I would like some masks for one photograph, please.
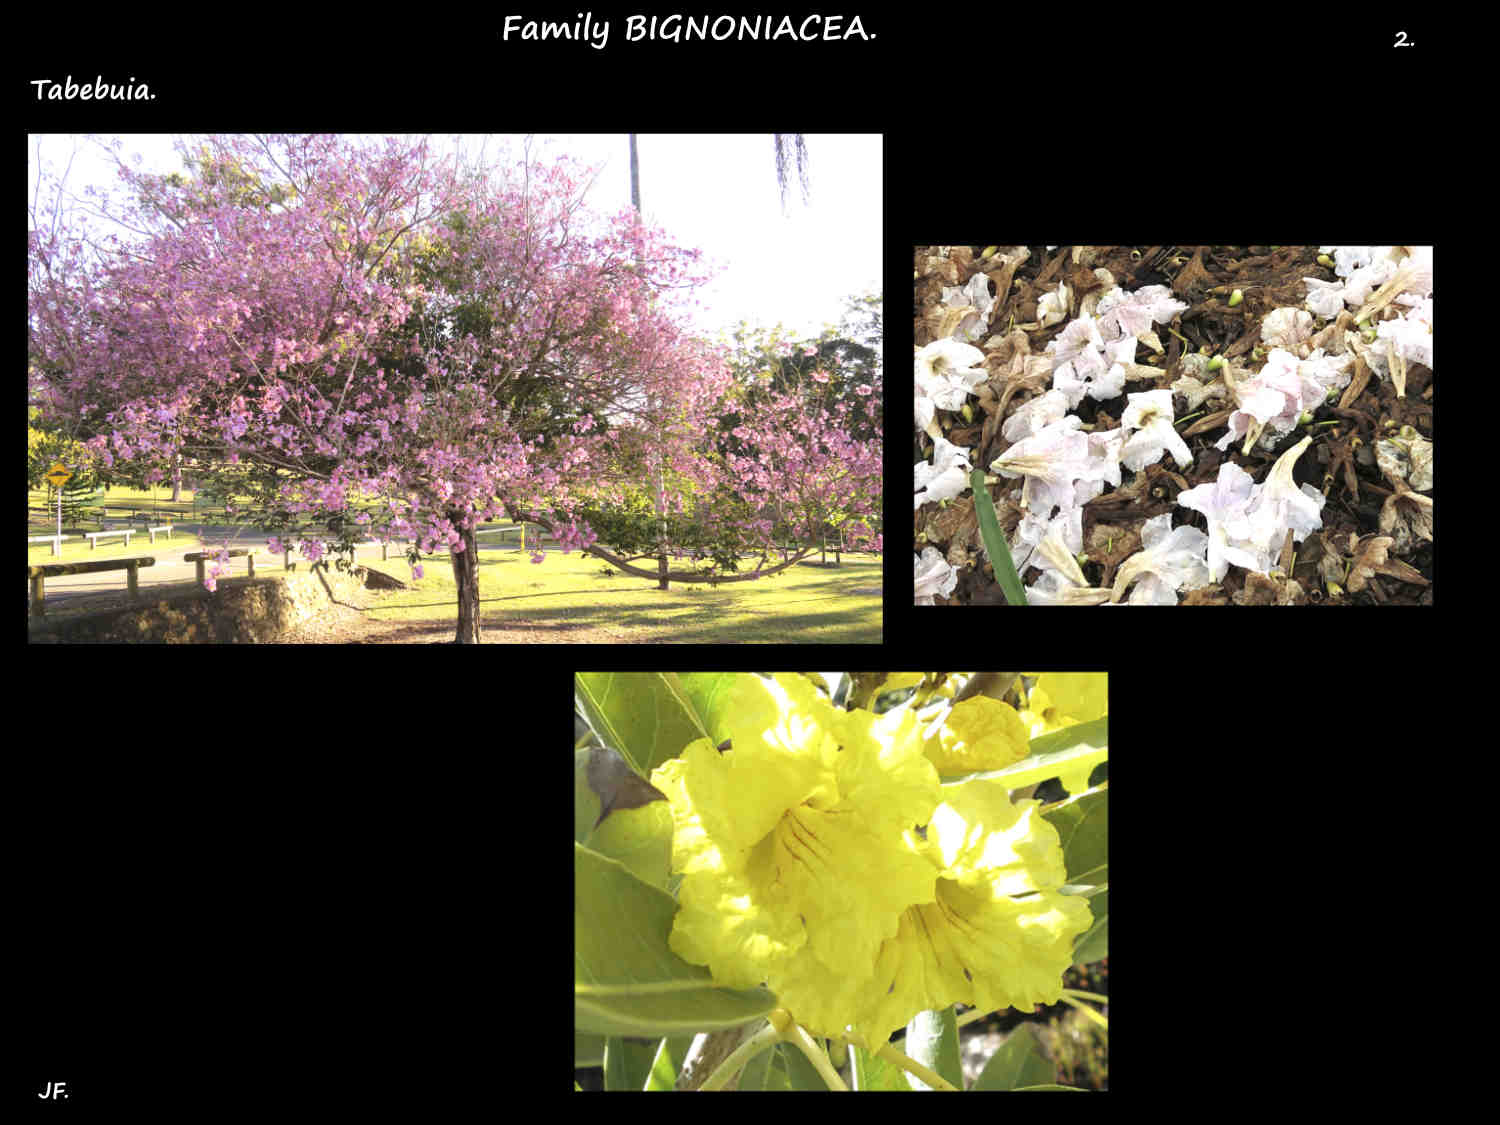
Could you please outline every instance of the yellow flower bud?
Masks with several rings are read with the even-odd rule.
[[[779,1034],[785,1035],[790,1031],[793,1021],[789,1012],[783,1008],[776,1008],[770,1012],[767,1018]]]

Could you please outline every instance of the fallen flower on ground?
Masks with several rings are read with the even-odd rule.
[[[1072,506],[1072,482],[1088,475],[1091,463],[1088,435],[1080,430],[1081,420],[1075,415],[1070,415],[1016,444],[992,462],[991,471],[1010,477],[1025,476],[1021,507],[1042,514],[1050,513],[1052,508]]]
[[[1153,323],[1165,324],[1178,314],[1188,310],[1188,304],[1173,297],[1170,289],[1163,285],[1149,285],[1131,293],[1118,288],[1100,298],[1096,309],[1102,332],[1119,334],[1124,337],[1138,337],[1150,330]]]
[[[920,556],[914,555],[915,569],[915,605],[935,605],[934,596],[950,597],[957,584],[957,572],[937,549],[929,546],[925,548]]]
[[[1208,537],[1207,560],[1211,580],[1216,583],[1223,579],[1230,565],[1237,565],[1253,571],[1260,566],[1259,554],[1230,541],[1228,526],[1242,522],[1256,486],[1250,474],[1231,461],[1220,466],[1217,479],[1180,492],[1177,498],[1178,505],[1200,512],[1208,520]]]
[[[1121,418],[1121,429],[1125,431],[1135,430],[1123,444],[1118,459],[1127,468],[1138,471],[1161,460],[1165,452],[1171,452],[1179,467],[1186,468],[1192,464],[1192,455],[1186,443],[1173,427],[1174,414],[1171,390],[1162,389],[1128,395],[1128,404]]]
[[[958,447],[940,436],[934,439],[933,461],[914,464],[915,507],[919,508],[926,503],[956,498],[968,488],[968,474],[972,469],[967,448]]]
[[[1070,294],[1065,283],[1059,282],[1057,289],[1044,294],[1039,301],[1037,307],[1038,324],[1044,328],[1060,322],[1065,318],[1069,304]]]
[[[984,335],[990,313],[996,298],[989,294],[989,280],[985,274],[979,273],[972,276],[967,285],[960,287],[945,287],[942,292],[942,304],[951,309],[963,308],[973,310],[963,318],[950,336],[965,342],[973,342]]]
[[[1294,428],[1303,409],[1303,386],[1298,373],[1298,357],[1291,352],[1278,348],[1273,349],[1259,372],[1234,384],[1231,390],[1239,408],[1230,415],[1227,432],[1215,445],[1223,450],[1243,436],[1246,454],[1258,439],[1266,449]]]
[[[951,338],[942,338],[915,351],[915,419],[917,427],[935,438],[941,436],[934,419],[935,409],[958,410],[977,386],[989,377],[983,366],[984,355],[978,348]]]
[[[1386,472],[1386,477],[1395,489],[1382,506],[1378,519],[1378,528],[1381,534],[1390,536],[1393,540],[1392,550],[1399,554],[1407,554],[1415,544],[1414,538],[1433,542],[1433,500],[1415,492],[1398,476]]]
[[[1266,573],[1278,557],[1288,529],[1292,532],[1294,542],[1301,542],[1309,534],[1322,526],[1321,512],[1327,498],[1310,485],[1297,485],[1292,477],[1295,463],[1312,442],[1308,435],[1278,458],[1267,477],[1252,496],[1242,523],[1230,527],[1230,534],[1254,546],[1256,550],[1264,552],[1267,566],[1253,568]]]
[[[1394,437],[1381,440],[1375,446],[1377,465],[1387,477],[1398,477],[1409,481],[1411,488],[1418,491],[1427,491],[1433,487],[1432,470],[1433,444],[1411,429]]]
[[[1313,318],[1307,311],[1291,307],[1281,307],[1268,312],[1261,322],[1260,339],[1265,347],[1274,349],[1278,348],[1301,355],[1299,350],[1312,334]]]
[[[1178,590],[1195,588],[1209,583],[1208,569],[1204,558],[1208,537],[1201,531],[1188,525],[1172,529],[1171,513],[1146,520],[1141,531],[1143,550],[1127,559],[1116,576],[1110,602],[1118,605],[1126,589],[1135,584],[1128,604],[1176,605]]]
[[[1028,604],[1079,605],[1097,605],[1109,600],[1110,590],[1090,587],[1075,557],[1076,550],[1070,548],[1059,528],[1053,526],[1043,538],[1031,560],[1032,564],[1042,567],[1042,574],[1026,591]],[[1073,523],[1081,519],[1081,512],[1075,510]],[[1081,546],[1081,525],[1076,538]]]

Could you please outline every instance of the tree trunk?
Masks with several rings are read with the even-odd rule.
[[[175,503],[180,501],[182,483],[181,458],[179,454],[178,456],[174,457],[172,475],[172,491],[171,500]]]
[[[458,622],[455,644],[480,643],[478,561],[476,539],[472,529],[464,529],[461,533],[464,550],[450,554],[458,596]],[[460,517],[457,512],[449,517],[456,525]]]

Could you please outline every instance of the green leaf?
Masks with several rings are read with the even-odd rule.
[[[932,1070],[959,1089],[963,1090],[963,1080],[959,1057],[959,1040],[955,1008],[951,1005],[945,1009],[922,1011],[915,1014],[907,1025],[904,1052],[911,1058]],[[925,1091],[933,1089],[914,1075],[906,1072],[905,1077],[912,1090]]]
[[[784,1043],[778,1043],[757,1058],[767,1059],[767,1067],[763,1082],[760,1086],[746,1086],[744,1076],[737,1089],[760,1089],[768,1091],[787,1091],[791,1089],[785,1057],[790,1054],[801,1054],[796,1048]],[[749,1073],[757,1060],[751,1060],[744,1073]]]
[[[1004,1091],[1055,1083],[1056,1069],[1043,1055],[1031,1025],[1022,1022],[1012,1031],[992,1057],[972,1087],[972,1091]]]
[[[1086,772],[1108,756],[1108,715],[1098,719],[1068,727],[1031,740],[1028,756],[1002,769],[983,771],[943,779],[942,785],[955,785],[976,779],[1001,780],[1011,789],[1019,789],[1073,771]]]
[[[1044,808],[1042,816],[1057,829],[1062,844],[1068,881],[1075,885],[1100,886],[1109,882],[1108,813],[1108,790],[1102,788],[1088,791]]]
[[[575,843],[586,844],[602,812],[602,800],[589,784],[587,767],[591,756],[589,749],[575,750]]]
[[[773,1071],[773,1065],[777,1057],[776,1045],[754,1056],[742,1069],[736,1089],[740,1091],[762,1091],[770,1088]]]
[[[732,1027],[770,1012],[776,1005],[775,996],[763,988],[740,991],[717,987],[704,967],[688,964],[669,949],[668,938],[677,903],[666,893],[634,876],[624,865],[575,842],[575,1031],[595,1034],[651,1037],[686,1034]]]
[[[604,1040],[602,1036],[583,1034],[575,1031],[575,1068],[583,1068],[603,1065]]]
[[[683,673],[669,676],[669,680],[675,680],[685,698],[710,739],[717,745],[730,735],[728,723],[732,688],[746,673]]]
[[[672,813],[664,795],[631,771],[622,757],[607,747],[597,746],[575,752],[575,841],[622,863],[637,877],[654,886],[666,888],[669,874],[673,831]],[[595,819],[591,824],[588,819],[591,812]]]
[[[801,1091],[826,1091],[830,1088],[801,1049],[790,1043],[783,1043],[783,1055],[791,1089]],[[821,1039],[814,1038],[814,1042],[822,1049],[824,1044]]]
[[[575,751],[575,842],[619,861],[644,881],[663,888],[668,884],[673,826],[671,811],[664,795],[631,771],[623,757],[608,747],[597,746]]]
[[[616,1037],[608,1037],[606,1041],[604,1056],[604,1085],[606,1090],[632,1090],[637,1091],[645,1089],[659,1045],[658,1041]]]
[[[863,1091],[888,1091],[911,1092],[912,1088],[906,1081],[906,1072],[877,1056],[873,1056],[861,1047],[851,1045],[850,1050],[852,1081],[851,1089]]]
[[[684,1059],[693,1041],[694,1036],[673,1036],[661,1038],[645,1088],[649,1091],[669,1091],[674,1089]]]
[[[633,770],[645,778],[659,764],[679,754],[688,743],[709,735],[681,681],[674,673],[577,673],[575,679],[577,703],[605,744],[618,750]]]
[[[1027,605],[1024,589],[1009,552],[1007,543],[998,522],[982,469],[974,469],[971,474],[971,485],[975,500],[975,509],[982,538],[997,580],[1010,606]]]
[[[1108,956],[1108,891],[1088,898],[1087,902],[1094,917],[1093,925],[1089,929],[1079,936],[1075,943],[1074,960],[1075,964],[1088,964],[1102,960]]]

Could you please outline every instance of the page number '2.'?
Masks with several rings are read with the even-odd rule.
[[[1407,33],[1399,30],[1394,47],[1407,47],[1414,46],[1414,43],[1407,41]]]

